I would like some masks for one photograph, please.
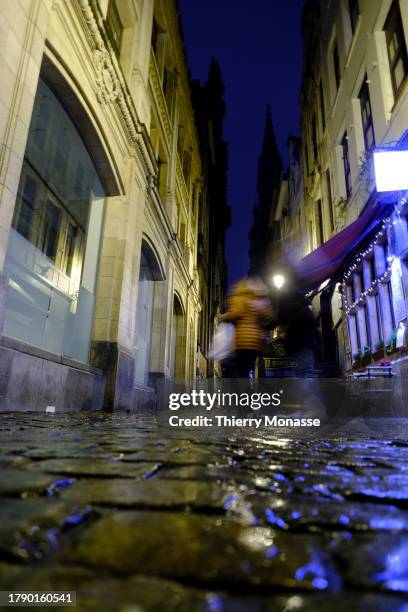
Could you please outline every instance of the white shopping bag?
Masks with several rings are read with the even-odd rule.
[[[219,361],[229,356],[234,350],[234,338],[235,332],[233,323],[221,323],[215,331],[209,354],[210,359],[213,359]]]
[[[405,326],[403,322],[400,322],[399,325],[397,332],[396,344],[396,348],[400,348],[405,347],[407,343],[406,330]]]

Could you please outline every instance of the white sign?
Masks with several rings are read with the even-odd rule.
[[[394,258],[391,267],[391,279],[392,295],[395,318],[397,322],[402,321],[407,317],[407,313],[405,301],[404,291],[402,283],[402,278],[401,263],[399,258]]]
[[[374,151],[374,165],[377,191],[381,192],[405,190],[408,189],[408,150],[396,150],[390,149],[389,151],[382,150]]]

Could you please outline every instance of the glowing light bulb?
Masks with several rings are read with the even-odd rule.
[[[275,274],[273,277],[273,282],[274,286],[278,289],[281,289],[283,286],[285,282],[285,279],[283,275],[281,274]]]

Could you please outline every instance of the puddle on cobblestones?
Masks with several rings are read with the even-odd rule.
[[[286,588],[297,588],[311,590],[322,588],[312,583],[316,579],[327,580],[325,588],[338,589],[341,581],[334,568],[315,538],[282,534],[265,527],[246,527],[234,522],[202,516],[136,512],[117,512],[100,519],[83,532],[81,539],[73,548],[65,552],[63,557],[68,563],[76,562],[98,567],[115,572],[130,574],[143,571],[169,578],[187,580],[210,585],[219,583],[273,586],[278,584]],[[302,577],[296,576],[298,569],[306,566],[310,569]],[[270,551],[274,545],[279,553],[271,556]]]

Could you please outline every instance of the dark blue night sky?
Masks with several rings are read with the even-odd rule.
[[[246,273],[248,268],[248,234],[252,219],[252,208],[256,193],[257,162],[261,147],[266,103],[271,102],[273,120],[279,148],[286,167],[286,141],[289,133],[299,134],[299,97],[301,70],[301,48],[300,23],[303,0],[254,0],[250,2],[242,0],[179,0],[182,16],[188,58],[193,78],[206,79],[210,60],[213,55],[219,62],[224,82],[227,113],[225,123],[225,138],[229,144],[229,200],[232,207],[233,223],[227,234],[227,257],[230,283]]]

